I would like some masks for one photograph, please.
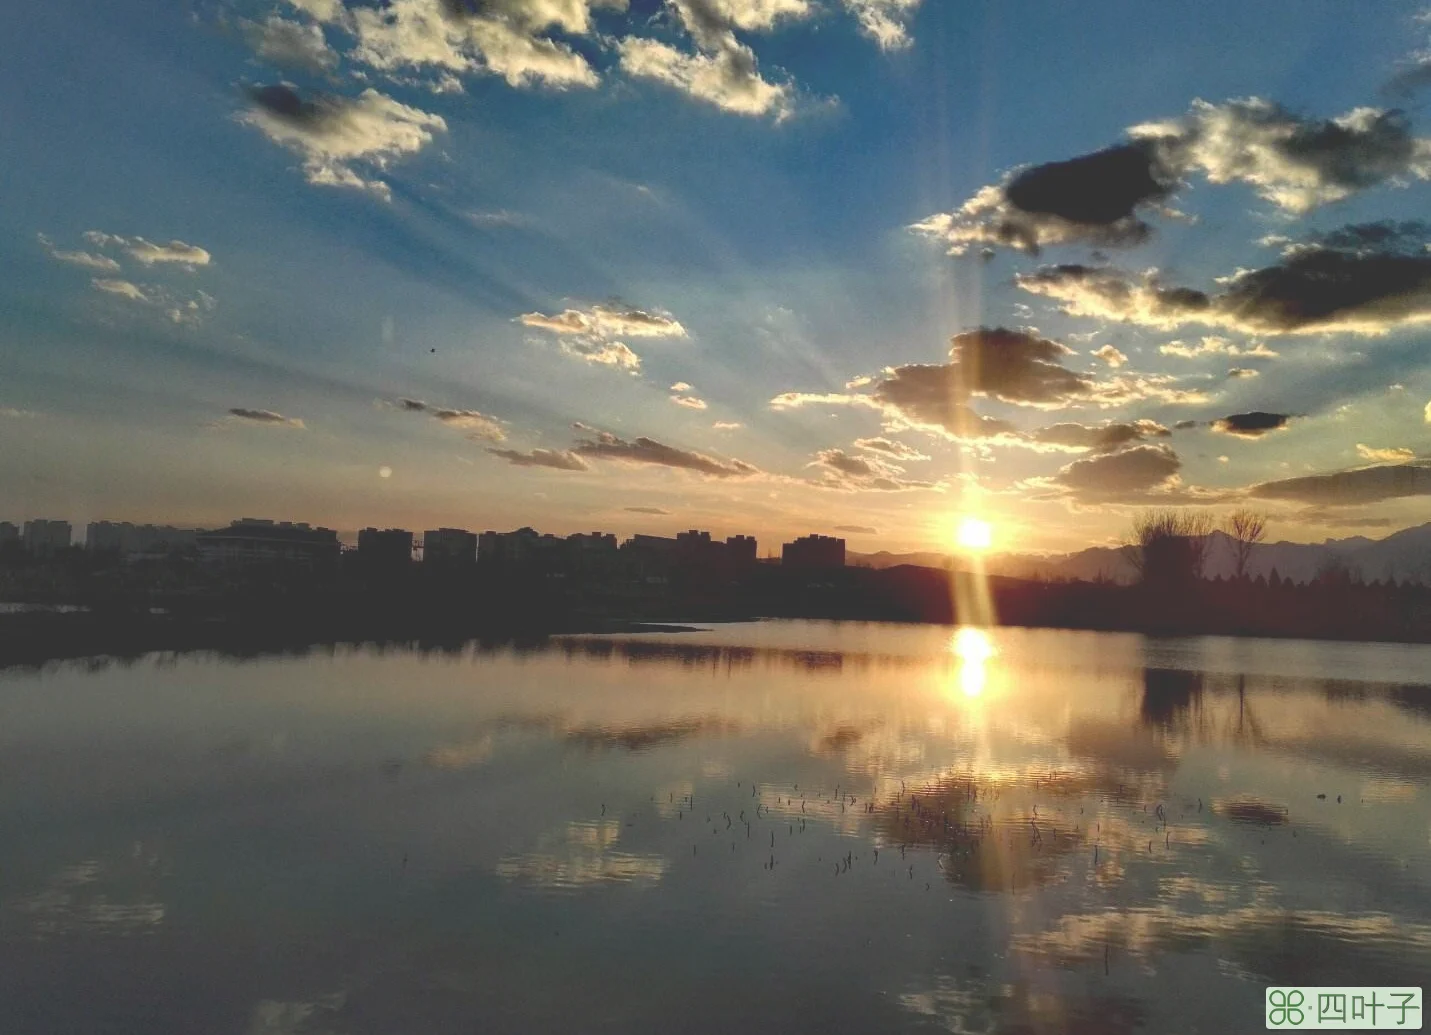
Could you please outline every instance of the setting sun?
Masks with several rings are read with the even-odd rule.
[[[984,520],[973,517],[964,517],[959,521],[956,531],[956,542],[961,549],[972,552],[981,552],[989,549],[992,544],[993,532],[991,524]]]

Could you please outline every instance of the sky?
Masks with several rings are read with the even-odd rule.
[[[206,526],[254,515],[352,529],[369,525],[666,534],[692,527],[758,536],[764,554],[798,533],[841,534],[855,551],[947,549],[963,515],[989,520],[999,551],[1064,551],[1120,540],[1140,507],[1256,508],[1268,514],[1274,540],[1383,535],[1431,517],[1431,186],[1431,15],[1415,3],[1238,2],[1171,5],[950,0],[202,0],[188,4],[53,2],[14,11],[16,46],[0,68],[0,264],[0,519],[130,520]]]

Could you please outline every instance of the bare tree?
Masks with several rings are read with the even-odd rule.
[[[1235,577],[1239,580],[1244,578],[1254,547],[1265,538],[1267,519],[1264,514],[1245,508],[1234,511],[1227,516],[1223,529],[1232,541]]]
[[[1205,512],[1160,509],[1143,511],[1133,521],[1131,540],[1123,546],[1124,555],[1145,582],[1164,586],[1198,580],[1202,578],[1208,547],[1208,537],[1215,526],[1211,516]]]

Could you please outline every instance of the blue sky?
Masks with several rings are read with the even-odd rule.
[[[18,48],[0,70],[0,117],[8,139],[0,221],[0,469],[8,520],[40,515],[214,524],[248,513],[354,528],[368,524],[666,532],[689,526],[758,534],[767,547],[797,532],[842,530],[854,549],[942,548],[960,514],[987,516],[1004,550],[1070,549],[1118,536],[1139,505],[1258,506],[1272,515],[1274,536],[1298,539],[1387,532],[1426,519],[1431,393],[1431,228],[1424,226],[1431,148],[1424,94],[1431,29],[1415,4],[1139,4],[967,3],[936,0],[676,0],[670,4],[539,0],[223,3],[157,8],[123,1],[97,8],[58,1],[16,12]]]

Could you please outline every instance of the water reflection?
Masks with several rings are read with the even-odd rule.
[[[1152,640],[1094,634],[824,623],[763,623],[690,633],[564,638],[542,645],[357,646],[229,662],[213,654],[0,677],[0,830],[7,831],[0,888],[0,999],[14,1005],[15,1031],[92,1030],[97,1015],[152,1032],[655,1030],[1073,1032],[1237,1031],[1258,1027],[1265,983],[1410,983],[1431,969],[1431,651],[1397,648]]]

